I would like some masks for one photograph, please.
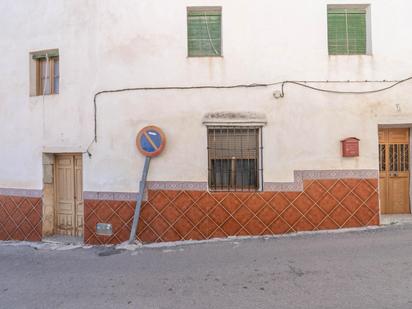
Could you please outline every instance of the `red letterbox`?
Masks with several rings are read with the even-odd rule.
[[[358,157],[359,155],[359,139],[355,137],[351,137],[341,140],[342,148],[342,156],[345,157]]]

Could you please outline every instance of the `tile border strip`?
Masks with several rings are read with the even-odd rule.
[[[303,191],[303,184],[304,180],[329,179],[377,179],[379,176],[379,170],[365,169],[361,170],[312,170],[294,171],[294,182],[264,182],[263,191],[268,192],[298,192]],[[165,181],[149,181],[147,186],[149,190],[169,190],[208,191],[208,183],[206,182]],[[84,200],[112,200],[133,201],[137,200],[138,192],[104,192],[86,191],[84,194]]]
[[[267,191],[271,192],[275,191],[290,192],[303,191],[303,184],[304,180],[334,179],[377,179],[379,176],[379,171],[370,169],[365,169],[361,170],[312,170],[294,171],[294,182],[265,182],[264,185],[263,191]]]
[[[83,194],[83,199],[86,200],[109,200],[130,201],[136,201],[138,194],[139,193],[127,192],[101,192],[89,191],[85,191]]]
[[[43,191],[41,190],[26,189],[8,188],[0,188],[0,195],[10,196],[25,197],[41,198],[43,195]]]
[[[157,181],[155,182],[148,182],[148,186],[147,186],[149,190],[178,190],[199,191],[207,191],[208,189],[208,183],[206,182],[195,182],[173,181]]]

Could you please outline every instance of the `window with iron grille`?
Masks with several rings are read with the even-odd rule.
[[[350,7],[346,8],[342,7],[332,7],[328,7],[328,47],[330,55],[363,55],[368,53],[368,7]]]
[[[204,57],[221,56],[221,7],[192,7],[187,9],[188,44],[188,57]]]
[[[259,157],[260,153],[260,127],[226,127],[208,127],[208,148],[209,188],[213,190],[230,191],[255,191],[259,189],[260,182],[259,178],[261,174]]]

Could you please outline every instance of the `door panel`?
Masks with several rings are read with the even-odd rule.
[[[82,164],[81,155],[56,155],[56,186],[55,233],[57,234],[75,236],[83,236],[83,213]]]
[[[387,128],[388,132],[389,143],[398,144],[403,144],[401,143],[409,144],[409,129],[400,128],[396,128],[394,129],[388,129]]]
[[[56,208],[56,224],[55,229],[57,234],[69,235],[73,235],[74,223],[74,181],[73,158],[74,157],[62,155],[56,157],[56,191],[57,195]]]
[[[83,215],[83,211],[84,205],[83,198],[82,163],[82,156],[78,155],[74,157],[75,179],[75,206],[76,217],[75,232],[76,236],[83,236],[83,224],[84,220]]]
[[[388,194],[389,192],[388,199],[391,205],[390,213],[397,214],[409,213],[409,197],[408,193],[409,189],[409,182],[408,178],[397,178],[395,177],[390,179],[388,189]]]
[[[379,130],[379,155],[380,177],[380,194],[381,210],[383,214],[399,214],[410,213],[409,196],[409,129],[400,129],[383,129]]]

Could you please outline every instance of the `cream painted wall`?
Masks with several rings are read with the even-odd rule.
[[[0,82],[0,187],[42,189],[42,152],[84,152],[93,138],[93,94],[101,90],[145,86],[231,85],[292,80],[383,80],[402,79],[412,74],[412,42],[409,38],[412,22],[408,13],[412,8],[412,3],[407,0],[336,1],[224,0],[175,0],[171,1],[151,0],[53,0],[24,1],[2,0],[0,4],[0,48],[2,52]],[[186,90],[135,92],[101,95],[98,99],[98,128],[99,142],[91,147],[92,158],[84,157],[84,186],[86,191],[136,191],[143,159],[134,148],[135,133],[144,125],[155,124],[163,127],[168,137],[168,146],[163,155],[153,161],[148,179],[160,181],[207,181],[206,129],[201,122],[204,113],[220,111],[251,111],[265,113],[269,122],[263,129],[264,181],[293,181],[293,171],[300,169],[377,169],[377,125],[387,123],[412,123],[412,107],[410,101],[412,86],[410,82],[383,93],[362,96],[326,94],[287,84],[285,98],[275,100],[271,94],[280,87],[221,90]],[[372,56],[328,56],[326,5],[371,3]],[[186,39],[186,6],[211,5],[223,6],[223,58],[187,58]],[[29,52],[52,48],[59,48],[61,68],[60,95],[43,97],[29,97]],[[361,139],[361,157],[353,159],[343,159],[340,155],[340,138],[355,136]],[[362,90],[380,88],[383,84],[311,84],[338,90]]]

